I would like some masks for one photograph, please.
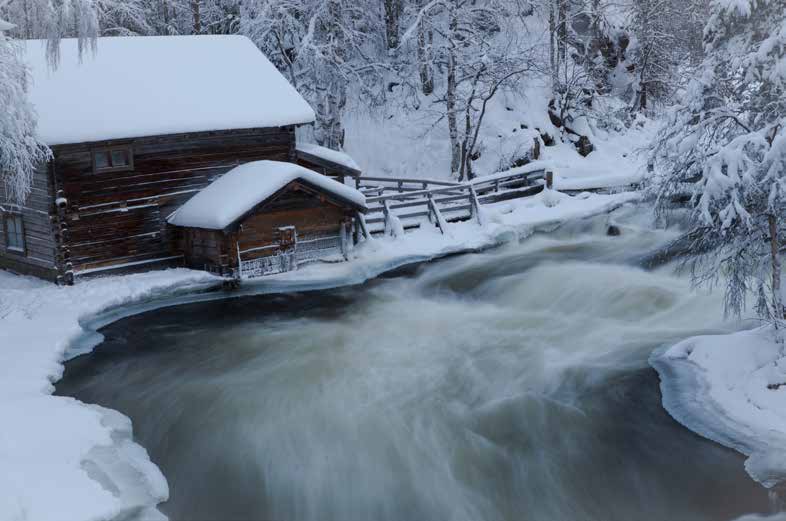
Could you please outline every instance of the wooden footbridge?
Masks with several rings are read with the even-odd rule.
[[[425,222],[430,222],[444,234],[446,223],[475,219],[482,223],[481,205],[536,195],[553,182],[553,173],[542,169],[520,173],[501,174],[480,178],[464,183],[423,179],[390,178],[361,176],[355,179],[356,188],[365,194],[369,210],[361,227],[366,234],[384,234],[395,235],[401,230],[418,228]],[[396,226],[395,219],[400,220],[401,226]]]

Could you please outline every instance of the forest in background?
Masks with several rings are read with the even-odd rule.
[[[708,11],[708,0],[332,0],[59,0],[5,0],[0,16],[17,26],[8,33],[12,38],[55,40],[62,37],[217,34],[242,34],[251,38],[313,106],[318,114],[312,139],[326,147],[342,148],[345,135],[343,121],[349,111],[384,107],[404,113],[428,113],[432,125],[445,128],[450,138],[450,173],[460,179],[474,176],[473,163],[484,152],[480,131],[495,96],[525,89],[528,84],[548,81],[553,95],[544,107],[561,136],[531,136],[545,146],[550,139],[570,140],[586,155],[593,145],[577,120],[586,115],[608,119],[609,108],[602,98],[614,98],[614,116],[625,125],[636,111],[653,111],[670,99],[700,62],[702,51],[701,30]]]

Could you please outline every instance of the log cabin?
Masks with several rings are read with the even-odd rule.
[[[0,185],[0,268],[70,284],[75,276],[183,265],[186,261],[185,243],[177,228],[167,224],[167,217],[196,194],[237,165],[262,160],[297,163],[340,179],[360,173],[333,151],[297,145],[295,128],[314,122],[315,114],[308,104],[248,38],[239,36],[99,37],[96,52],[81,57],[77,40],[63,39],[60,44],[60,65],[52,70],[46,58],[45,41],[26,41],[23,48],[32,76],[29,98],[38,115],[38,138],[51,148],[51,160],[36,170],[30,194],[23,203],[11,200],[5,187]],[[214,266],[224,270],[229,266],[218,261]],[[199,265],[189,253],[188,265]]]
[[[346,258],[352,243],[351,226],[357,212],[366,212],[365,198],[360,192],[335,180],[292,163],[272,161],[255,161],[238,166],[216,180],[189,200],[168,218],[168,223],[179,229],[180,250],[184,251],[187,266],[241,279],[289,271],[300,265],[320,260],[339,260]]]

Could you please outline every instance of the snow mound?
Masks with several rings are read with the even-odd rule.
[[[746,469],[753,478],[769,489],[786,479],[786,384],[786,363],[784,359],[783,346],[778,343],[770,326],[724,335],[699,336],[687,339],[669,348],[656,351],[649,361],[660,375],[664,406],[675,419],[698,434],[747,455]]]

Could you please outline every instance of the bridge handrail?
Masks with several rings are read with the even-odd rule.
[[[378,190],[379,195],[365,198],[369,208],[364,221],[364,233],[369,233],[365,228],[365,223],[384,223],[386,233],[392,233],[395,228],[390,221],[396,217],[405,219],[426,216],[445,234],[443,212],[452,213],[469,210],[469,217],[481,223],[482,217],[480,210],[481,200],[489,203],[498,200],[534,195],[535,181],[543,179],[548,183],[550,178],[545,168],[526,172],[506,174],[502,173],[462,183],[419,179],[385,178],[370,177],[356,179],[358,186],[364,180],[392,183],[398,187],[366,187],[367,192]],[[406,183],[416,183],[427,188],[415,189],[405,186]],[[398,189],[396,193],[383,194],[385,189],[392,190]],[[437,188],[429,188],[429,183]]]
[[[356,183],[362,184],[363,181],[374,181],[379,182],[400,183],[428,184],[448,186],[453,186],[463,184],[458,182],[441,180],[428,179],[422,178],[423,179],[407,178],[381,177],[361,176],[356,179]]]

